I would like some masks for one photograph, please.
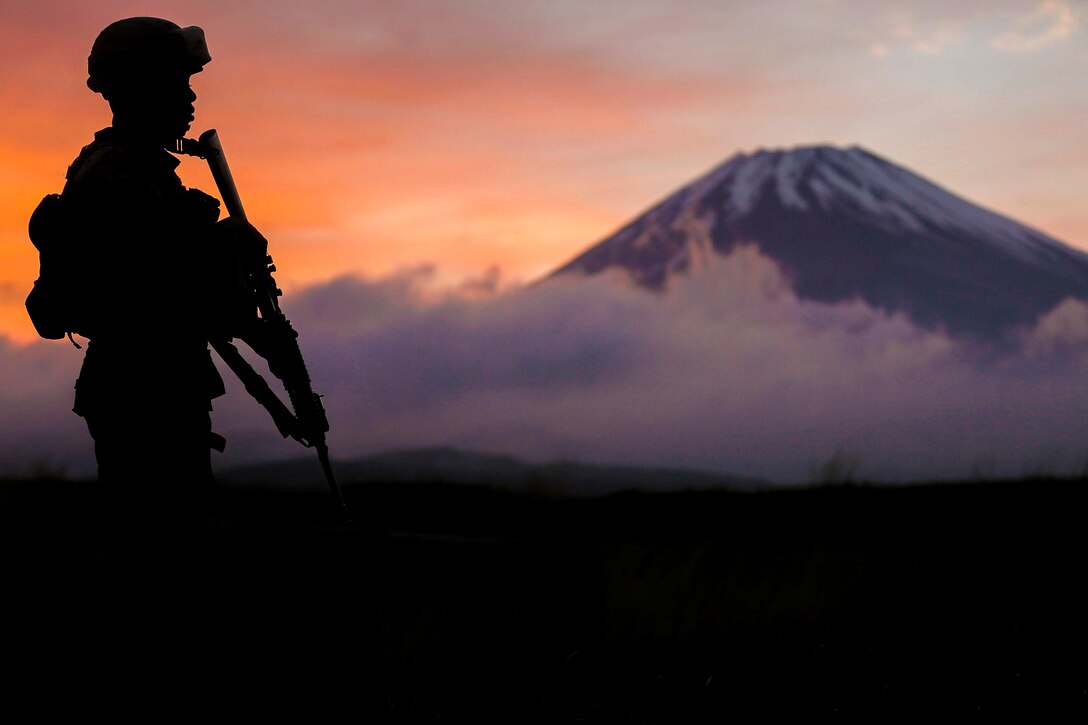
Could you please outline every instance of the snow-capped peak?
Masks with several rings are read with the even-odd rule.
[[[963,234],[982,235],[1000,246],[1005,253],[1029,260],[1058,243],[1014,221],[966,201],[900,166],[895,165],[858,146],[843,149],[830,146],[812,146],[783,150],[760,150],[750,154],[738,154],[695,184],[692,189],[694,195],[716,188],[724,194],[723,203],[716,211],[728,221],[734,221],[751,213],[771,194],[782,208],[795,211],[842,212],[860,216],[891,231],[922,233],[935,229]]]
[[[798,297],[830,302],[858,299],[890,312],[903,312],[919,324],[994,339],[1021,325],[1029,325],[1066,298],[1088,299],[1088,256],[1038,231],[965,200],[911,172],[858,147],[815,146],[739,154],[674,193],[555,272],[594,274],[610,268],[624,268],[635,282],[650,289],[666,290],[670,279],[705,268],[714,255],[729,255],[741,245],[754,245],[781,266]]]

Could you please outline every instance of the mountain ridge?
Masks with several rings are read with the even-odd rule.
[[[568,461],[530,463],[511,456],[481,453],[445,446],[394,450],[348,460],[333,461],[337,476],[345,486],[367,482],[440,483],[459,485],[480,485],[582,496],[597,496],[633,489],[644,491],[723,488],[738,491],[761,490],[771,485],[758,479],[688,469],[624,465],[593,464]],[[323,489],[325,485],[322,472],[316,461],[308,457],[296,457],[291,459],[236,467],[223,473],[220,478],[233,484],[253,484]]]

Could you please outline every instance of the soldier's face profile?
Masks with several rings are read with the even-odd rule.
[[[143,78],[110,100],[116,115],[124,116],[125,122],[134,124],[143,132],[165,143],[183,136],[189,130],[194,119],[195,109],[194,104],[197,97],[190,84],[191,74],[181,71],[176,71]]]
[[[168,139],[180,138],[189,130],[194,119],[196,94],[191,87],[191,76],[186,73],[174,73],[165,77],[161,83],[156,85],[148,100],[152,118]]]

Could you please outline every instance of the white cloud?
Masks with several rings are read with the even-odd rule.
[[[911,45],[912,49],[919,53],[930,55],[940,55],[948,48],[963,42],[967,36],[963,30],[956,26],[946,26],[937,29],[923,37],[916,38]]]
[[[993,37],[990,42],[991,46],[999,50],[1009,52],[1032,52],[1048,47],[1065,40],[1077,32],[1079,25],[1078,12],[1065,0],[1044,0],[1033,13],[1019,18],[1016,22],[1016,27]]]
[[[1025,333],[1023,340],[1023,348],[1026,355],[1032,358],[1046,358],[1065,357],[1072,353],[1083,354],[1088,348],[1088,306],[1079,301],[1070,299],[1063,302],[1041,318],[1033,329]]]
[[[883,58],[896,51],[917,53],[927,55],[939,55],[944,53],[947,49],[965,42],[969,36],[962,26],[962,20],[955,17],[940,16],[934,17],[917,17],[912,13],[897,8],[886,13],[879,25],[883,28],[875,32],[876,36],[869,44],[869,53],[875,57]]]

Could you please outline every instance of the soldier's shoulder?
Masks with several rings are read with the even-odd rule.
[[[96,140],[83,148],[80,153],[70,165],[65,178],[72,184],[98,183],[128,180],[139,172],[138,158],[131,150],[123,145],[107,141]]]
[[[116,139],[113,135],[99,132],[93,142],[85,147],[68,169],[64,196],[88,199],[97,204],[100,199],[144,199],[148,201],[157,201],[176,195],[183,189],[181,181],[174,170],[178,163],[165,149],[135,144]]]

